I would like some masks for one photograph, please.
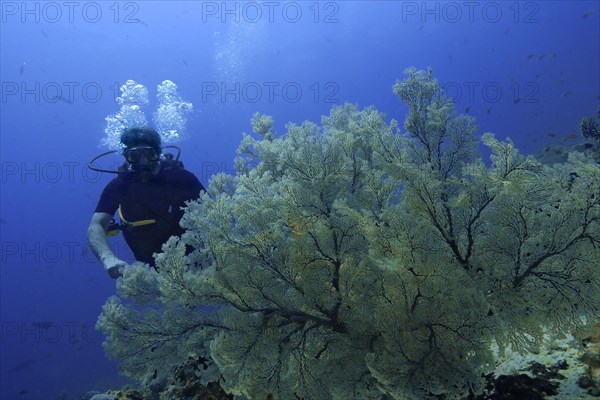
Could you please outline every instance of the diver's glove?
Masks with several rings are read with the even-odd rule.
[[[112,279],[116,279],[122,276],[124,269],[128,264],[122,260],[114,256],[108,256],[102,260],[104,267],[109,275]]]

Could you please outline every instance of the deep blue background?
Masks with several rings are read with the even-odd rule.
[[[118,87],[130,78],[149,87],[153,102],[147,113],[154,111],[156,85],[166,78],[178,84],[182,96],[194,104],[181,159],[205,184],[216,170],[231,171],[241,132],[250,132],[249,118],[257,111],[274,116],[277,130],[282,133],[287,122],[318,121],[334,105],[348,101],[363,106],[374,105],[390,118],[403,121],[407,111],[390,89],[406,67],[432,68],[435,76],[457,102],[457,109],[476,116],[482,132],[493,131],[501,138],[510,136],[524,152],[536,151],[552,140],[572,144],[563,137],[577,132],[580,118],[594,115],[600,102],[600,17],[598,1],[444,2],[358,1],[336,2],[196,2],[192,1],[94,2],[66,2],[1,2],[1,207],[0,211],[1,255],[1,318],[0,399],[52,399],[65,392],[70,400],[90,389],[104,390],[121,384],[115,364],[104,357],[98,333],[92,328],[106,298],[115,293],[115,285],[87,249],[85,232],[101,190],[112,176],[92,174],[83,166],[91,157],[105,150],[98,146],[104,135],[104,117],[119,110],[114,100]],[[117,254],[130,257],[122,241],[114,241]],[[208,90],[223,85],[227,92]],[[268,87],[274,87],[274,97],[270,100]]]

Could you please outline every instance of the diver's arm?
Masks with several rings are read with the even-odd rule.
[[[122,269],[128,264],[116,257],[108,243],[106,232],[113,217],[109,213],[96,212],[93,215],[87,231],[88,240],[91,248],[96,257],[102,264],[111,278],[117,278],[122,275]]]

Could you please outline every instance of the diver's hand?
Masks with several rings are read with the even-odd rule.
[[[122,276],[124,269],[128,264],[122,260],[114,256],[110,256],[103,259],[103,263],[104,267],[109,275],[112,279],[116,279]]]

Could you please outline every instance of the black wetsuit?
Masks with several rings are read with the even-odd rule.
[[[134,226],[122,225],[124,237],[136,259],[154,266],[153,253],[161,251],[161,247],[171,235],[180,235],[185,231],[180,227],[179,222],[183,214],[181,207],[185,206],[185,201],[197,199],[201,191],[205,190],[194,174],[184,169],[175,161],[162,161],[160,171],[147,182],[143,182],[133,173],[128,172],[120,173],[118,177],[109,182],[103,191],[95,211],[115,215],[120,205],[122,215],[128,223],[144,220],[155,219],[156,223],[140,226]]]

